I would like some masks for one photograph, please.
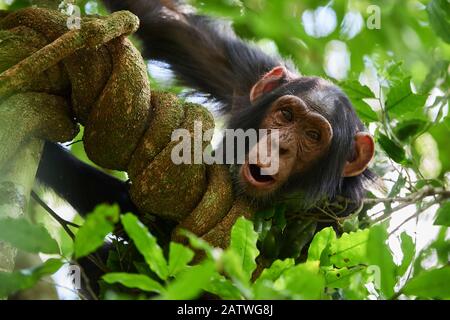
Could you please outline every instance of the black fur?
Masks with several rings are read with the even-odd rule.
[[[104,203],[112,204],[116,203],[120,206],[121,212],[138,212],[131,200],[128,194],[128,187],[126,183],[99,170],[79,160],[59,145],[46,141],[37,173],[37,179],[48,187],[52,189],[82,215],[89,213],[99,204]]]

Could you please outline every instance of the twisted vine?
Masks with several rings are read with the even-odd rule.
[[[78,122],[85,127],[83,140],[87,154],[92,161],[105,168],[126,171],[132,183],[130,190],[131,198],[142,214],[154,214],[180,222],[172,237],[179,240],[177,229],[184,228],[202,237],[213,245],[223,247],[227,246],[231,227],[239,216],[252,217],[254,209],[242,199],[234,199],[229,171],[225,165],[175,165],[171,159],[171,150],[176,143],[171,141],[172,130],[183,128],[193,132],[194,121],[201,121],[204,132],[214,127],[213,117],[205,108],[195,104],[182,102],[170,93],[151,92],[145,64],[139,52],[126,37],[138,29],[138,18],[126,11],[117,12],[107,17],[84,17],[79,30],[69,30],[66,25],[66,16],[56,11],[36,8],[27,8],[0,16],[0,129],[0,169],[4,166],[26,141],[32,137],[58,142],[72,141],[78,131]],[[207,140],[202,147],[209,145]]]

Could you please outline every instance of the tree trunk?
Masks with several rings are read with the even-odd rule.
[[[19,150],[3,168],[0,168],[0,219],[8,217],[17,219],[23,217],[25,213],[31,190],[33,186],[35,177],[41,154],[43,142],[37,139],[33,139],[23,145]],[[11,272],[14,268],[14,259],[18,250],[5,243],[0,241],[0,271],[7,272]]]

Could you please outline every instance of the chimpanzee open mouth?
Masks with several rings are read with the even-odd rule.
[[[258,187],[263,187],[271,185],[276,182],[275,181],[274,177],[270,175],[264,175],[261,170],[259,166],[254,164],[250,164],[246,162],[242,167],[242,174],[245,180],[251,184]]]

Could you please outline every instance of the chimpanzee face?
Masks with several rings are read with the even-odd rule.
[[[299,97],[292,95],[286,95],[277,99],[270,107],[265,117],[260,125],[260,129],[278,130],[279,137],[278,154],[278,170],[275,174],[269,175],[261,174],[261,163],[251,164],[248,161],[241,166],[241,176],[247,191],[256,196],[260,193],[271,193],[275,191],[285,184],[289,177],[295,174],[301,174],[310,168],[316,160],[321,158],[328,149],[332,139],[333,131],[330,123],[325,117],[308,107],[306,103]]]
[[[271,164],[266,161],[258,161],[252,164],[248,160],[238,169],[238,181],[240,186],[247,195],[256,198],[262,198],[276,193],[287,185],[309,187],[300,181],[308,176],[310,188],[317,183],[330,183],[310,180],[316,176],[318,180],[323,175],[319,172],[312,175],[312,171],[323,170],[327,171],[330,178],[335,179],[336,186],[342,178],[358,176],[366,169],[374,154],[374,145],[372,137],[365,132],[361,132],[362,126],[350,105],[340,101],[341,91],[330,83],[320,78],[302,77],[293,78],[292,74],[286,74],[285,68],[279,67],[266,74],[254,87],[250,96],[250,100],[255,103],[266,94],[287,83],[293,88],[302,88],[298,90],[286,90],[292,94],[284,92],[265,106],[266,110],[261,119],[257,120],[259,129],[267,129],[269,133],[276,129],[279,135],[278,154],[279,163],[277,172],[273,174],[264,174],[264,168]],[[258,146],[259,143],[251,148],[257,152],[267,146]],[[327,161],[336,156],[339,161]]]

